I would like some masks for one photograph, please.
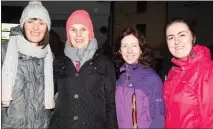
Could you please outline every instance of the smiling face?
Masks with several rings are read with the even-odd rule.
[[[134,64],[138,63],[138,60],[142,52],[140,48],[138,39],[133,35],[131,34],[132,35],[125,36],[121,41],[121,43],[120,52],[122,56],[126,63],[130,64]]]
[[[189,28],[185,23],[181,22],[175,22],[173,23],[167,27],[166,32],[166,37],[168,48],[172,55],[177,58],[182,59],[186,59],[186,58],[189,54],[191,52],[193,45],[193,41],[194,39],[192,33],[189,29]]]
[[[90,40],[89,34],[89,30],[85,25],[81,24],[73,24],[70,29],[69,32],[70,39],[71,43],[74,48],[87,48],[88,45]]]
[[[26,37],[30,42],[34,43],[38,43],[44,38],[45,34],[47,31],[47,24],[43,20],[35,18],[31,18],[33,19],[28,19],[24,24],[24,29]]]

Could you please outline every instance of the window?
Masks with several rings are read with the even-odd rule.
[[[143,13],[147,11],[147,1],[137,1],[137,12],[139,13]]]
[[[137,24],[136,27],[140,33],[142,33],[145,37],[146,35],[146,24]]]

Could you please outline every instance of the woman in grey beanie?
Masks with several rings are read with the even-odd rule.
[[[20,26],[11,29],[10,38],[8,44],[6,55],[3,63],[2,70],[2,98],[1,102],[2,106],[2,128],[47,128],[49,124],[49,120],[51,115],[50,109],[54,108],[55,105],[54,100],[54,93],[53,72],[52,63],[53,59],[51,50],[49,44],[49,32],[51,25],[51,21],[48,12],[44,6],[42,6],[41,2],[35,2],[30,2],[23,11],[20,21]]]

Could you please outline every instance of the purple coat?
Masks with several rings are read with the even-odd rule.
[[[137,65],[138,64],[128,65],[130,64],[125,64],[120,68],[120,72],[125,71],[116,82],[116,107],[118,123],[119,128],[133,128],[132,115],[132,95],[135,89],[136,96],[136,100],[137,120],[137,124],[138,128],[164,128],[164,123],[165,117],[164,112],[164,102],[163,97],[162,82],[160,78],[151,68],[147,68],[145,67],[141,64]]]

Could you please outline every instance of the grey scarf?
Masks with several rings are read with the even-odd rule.
[[[53,74],[53,70],[52,65],[53,59],[51,49],[49,44],[43,49],[42,50],[42,46],[38,46],[34,43],[32,43],[26,40],[23,36],[19,35],[15,36],[11,36],[9,40],[8,46],[5,58],[2,69],[2,76],[3,74],[2,81],[2,104],[6,107],[10,106],[9,105],[11,100],[13,100],[12,95],[13,88],[15,84],[16,75],[18,64],[18,52],[19,52],[25,55],[38,58],[44,58],[44,71],[45,81],[44,79],[45,87],[44,91],[45,93],[45,107],[46,109],[50,109],[54,108],[55,104],[54,99],[54,91]]]
[[[87,48],[82,48],[80,49],[71,47],[69,43],[66,43],[65,46],[64,52],[66,56],[70,58],[74,64],[75,66],[76,61],[80,61],[81,65],[81,66],[87,61],[92,58],[94,54],[98,48],[98,44],[96,39],[95,38],[93,39],[89,42],[89,44]]]

